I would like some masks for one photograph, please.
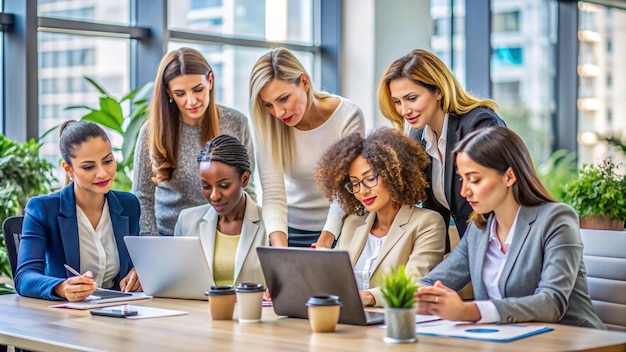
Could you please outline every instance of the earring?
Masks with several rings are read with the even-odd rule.
[[[172,99],[170,96],[169,101],[170,104],[173,103],[173,97]]]

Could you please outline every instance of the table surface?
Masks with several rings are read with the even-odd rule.
[[[379,326],[365,327],[339,324],[334,333],[312,333],[307,320],[279,317],[275,315],[272,308],[264,308],[262,323],[241,324],[236,321],[211,321],[208,302],[157,298],[133,303],[147,306],[188,311],[189,315],[133,320],[89,315],[89,311],[49,307],[53,302],[10,295],[0,296],[0,343],[32,350],[59,351],[100,351],[137,350],[154,351],[165,350],[174,351],[183,349],[188,351],[203,350],[251,350],[255,352],[283,350],[288,351],[355,351],[378,351],[392,347],[398,351],[449,351],[453,350],[476,351],[626,351],[626,333],[611,332],[553,324],[540,324],[552,327],[553,331],[507,343],[500,343],[439,337],[419,336],[416,344],[388,345],[383,340],[385,330]]]

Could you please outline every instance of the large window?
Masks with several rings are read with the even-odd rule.
[[[306,44],[313,44],[314,35],[313,30],[313,0],[232,0],[190,1],[168,0],[168,17],[170,29],[236,37],[247,38],[277,42],[290,42]]]
[[[434,21],[435,29],[431,42],[431,50],[435,54],[450,68],[459,82],[465,86],[465,50],[466,46],[465,29],[465,0],[431,0],[431,15]]]
[[[624,161],[624,155],[618,148],[610,147],[601,137],[616,136],[626,140],[626,101],[623,97],[626,89],[626,62],[623,58],[626,54],[626,11],[582,2],[579,5],[579,58],[578,73],[579,77],[578,102],[578,122],[579,158],[581,163],[598,163],[608,155],[620,161]]]
[[[81,21],[129,25],[130,21],[130,0],[79,0],[38,0],[38,16]]]
[[[551,153],[552,129],[552,117],[555,111],[555,69],[555,54],[554,50],[556,27],[556,2],[541,0],[515,1],[504,0],[492,0],[491,67],[492,96],[500,105],[499,114],[509,126],[522,137],[536,160],[544,160]]]

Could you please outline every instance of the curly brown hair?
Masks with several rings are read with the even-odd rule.
[[[353,161],[360,155],[366,160],[374,172],[384,179],[384,184],[390,194],[394,206],[398,208],[406,204],[416,204],[422,202],[426,196],[425,189],[428,185],[423,169],[429,164],[429,159],[421,144],[411,138],[392,128],[380,128],[365,138],[358,133],[353,133],[345,137],[328,148],[318,162],[316,170],[317,185],[329,200],[337,199],[344,211],[348,214],[362,214],[364,208],[354,195],[348,192],[343,186],[349,181],[349,170]]]

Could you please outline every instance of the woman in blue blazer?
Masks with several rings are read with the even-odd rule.
[[[17,292],[23,296],[53,300],[81,301],[92,294],[97,287],[120,289],[124,291],[138,291],[141,287],[123,240],[124,236],[138,233],[140,211],[138,199],[130,193],[110,190],[115,176],[116,164],[109,139],[104,130],[95,123],[84,121],[67,121],[61,127],[60,148],[63,159],[62,164],[71,182],[60,191],[52,194],[33,198],[27,203],[18,257],[18,266],[15,278]],[[66,271],[64,263],[84,274],[78,277]]]
[[[453,218],[460,236],[464,236],[471,208],[459,192],[461,187],[452,153],[454,146],[466,135],[475,130],[494,125],[505,125],[503,121],[496,113],[497,103],[490,99],[479,99],[466,92],[443,62],[436,56],[428,51],[417,49],[390,64],[385,72],[379,86],[378,97],[381,113],[400,130],[404,130],[406,123],[411,127],[409,134],[423,145],[431,160],[424,172],[431,187],[427,188],[427,196],[422,206],[437,211],[442,215],[446,224]],[[446,252],[449,252],[449,241],[446,236]]]
[[[535,171],[528,150],[518,135],[503,127],[492,127],[469,134],[453,151],[462,183],[461,194],[473,208],[470,224],[465,236],[445,260],[419,281],[429,287],[420,287],[415,296],[419,300],[418,313],[433,314],[449,320],[475,321],[481,323],[512,323],[530,321],[550,322],[603,329],[604,325],[594,311],[588,292],[586,273],[582,257],[582,243],[579,232],[577,215],[571,207],[554,201],[542,185]],[[472,281],[475,301],[463,302],[456,292]]]

